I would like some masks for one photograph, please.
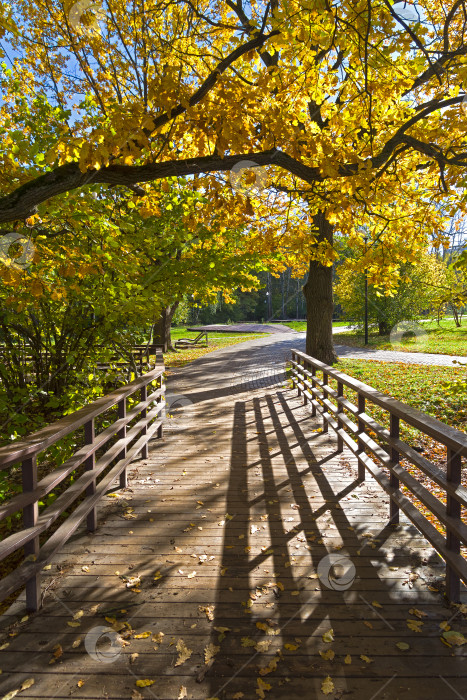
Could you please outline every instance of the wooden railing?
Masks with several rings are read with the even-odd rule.
[[[467,435],[338,371],[299,351],[293,349],[291,367],[293,383],[306,402],[310,403],[312,416],[320,414],[323,420],[323,432],[328,432],[329,425],[337,434],[337,452],[343,452],[344,442],[358,459],[358,480],[364,480],[366,469],[390,496],[390,523],[398,523],[401,509],[446,562],[446,595],[452,602],[460,602],[460,580],[467,584],[467,562],[461,552],[461,544],[467,546],[467,526],[461,510],[467,506],[467,490],[461,484],[462,458],[467,457]],[[426,459],[400,438],[400,421],[446,446],[446,472]],[[445,492],[446,505],[434,495],[401,464],[401,459],[416,467]],[[436,528],[400,489],[401,483],[445,527],[446,537]],[[387,412],[389,431],[370,416],[367,402]],[[345,395],[346,387],[357,395],[357,404],[350,401]],[[381,469],[375,462],[372,456],[381,464]],[[332,379],[336,388],[329,386]]]
[[[96,504],[119,477],[121,489],[127,485],[126,467],[140,452],[143,459],[148,457],[148,440],[156,433],[161,438],[165,404],[163,379],[164,367],[159,366],[153,370],[114,392],[38,431],[27,438],[0,449],[0,470],[22,463],[22,492],[0,506],[0,521],[21,511],[23,518],[23,529],[10,535],[0,543],[0,561],[24,547],[25,558],[18,567],[0,581],[0,600],[4,599],[25,584],[27,610],[36,610],[41,606],[40,571],[86,517],[88,531],[94,531],[97,526]],[[37,456],[69,435],[84,430],[84,444],[68,459],[38,481]],[[62,482],[72,476],[76,477],[52,503],[39,512],[39,503]],[[69,510],[81,496],[80,501],[62,523],[56,528],[45,542],[40,543],[40,538],[64,512]],[[97,432],[95,426],[96,419],[109,422],[108,412],[117,409],[117,417],[110,415],[111,424]],[[131,397],[138,402],[128,408],[127,401]],[[82,473],[75,472],[80,466]]]

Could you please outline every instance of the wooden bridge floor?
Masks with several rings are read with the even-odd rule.
[[[317,423],[274,369],[249,376],[222,371],[222,363],[234,358],[235,348],[204,359],[175,376],[171,389],[185,394],[194,403],[169,422],[163,441],[153,441],[149,459],[132,464],[128,488],[106,498],[97,533],[75,535],[44,575],[44,608],[22,622],[24,601],[19,600],[2,621],[10,626],[0,654],[0,695],[24,686],[20,698],[153,698],[172,700],[179,698],[353,698],[361,700],[456,699],[467,695],[465,647],[448,647],[440,640],[440,623],[453,619],[451,628],[462,631],[462,615],[446,604],[437,589],[442,583],[443,564],[411,524],[387,527],[387,499],[371,479],[360,485],[356,480],[356,466],[347,453],[337,454],[334,438],[321,433]],[[210,369],[216,388],[208,390]],[[154,681],[143,688],[137,681]]]

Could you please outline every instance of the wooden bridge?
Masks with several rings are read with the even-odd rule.
[[[298,353],[290,354],[290,341],[266,340],[216,352],[169,376],[167,393],[161,383],[160,367],[122,391],[48,431],[48,445],[71,429],[83,430],[84,444],[70,460],[81,461],[84,471],[74,482],[74,495],[86,493],[70,516],[42,543],[52,513],[71,508],[70,485],[54,503],[39,512],[37,500],[45,495],[33,466],[41,441],[0,451],[0,464],[23,460],[25,492],[13,506],[24,508],[24,533],[0,544],[2,556],[25,546],[28,560],[0,582],[3,596],[28,579],[28,607],[42,606],[37,612],[27,613],[24,594],[2,616],[0,695],[20,689],[20,698],[154,698],[172,700],[179,698],[353,698],[361,700],[457,699],[466,696],[465,631],[465,549],[465,491],[460,484],[462,461],[467,455],[467,437]],[[447,446],[447,469],[431,465],[403,441],[404,427],[414,425]],[[448,495],[447,505],[430,494],[408,468],[409,463],[426,474]],[[388,416],[389,429],[373,418],[375,406]],[[294,388],[283,372],[286,356],[290,361]],[[445,525],[446,536],[433,526],[431,512]],[[165,395],[169,414],[161,434]],[[117,407],[117,417],[109,418],[111,406]],[[73,461],[60,471],[69,475]],[[13,507],[5,503],[1,515]]]

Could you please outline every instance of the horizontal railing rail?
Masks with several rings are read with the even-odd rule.
[[[329,426],[336,432],[338,452],[342,452],[345,444],[358,459],[358,479],[364,481],[366,469],[390,496],[390,523],[399,523],[399,513],[401,509],[446,562],[446,595],[452,602],[460,602],[460,580],[467,584],[467,562],[461,551],[461,544],[467,547],[467,525],[462,517],[462,508],[467,508],[467,490],[461,485],[462,462],[467,456],[467,435],[303,353],[293,349],[291,364],[292,382],[306,403],[311,403],[311,416],[321,415],[323,422],[323,432],[327,433]],[[446,471],[425,458],[400,438],[401,421],[442,444],[446,449]],[[434,495],[401,464],[401,458],[411,464],[444,490],[446,504]],[[446,537],[425,516],[422,511],[399,489],[401,484],[445,527]],[[387,412],[389,429],[384,427],[369,414],[369,403]],[[357,394],[357,402],[350,401],[345,395],[346,388]],[[330,386],[331,379],[336,383],[336,388]]]
[[[127,486],[127,466],[139,453],[144,460],[148,455],[148,442],[155,432],[160,439],[165,412],[165,387],[163,382],[164,366],[159,366],[125,386],[21,440],[0,448],[0,471],[21,463],[22,477],[22,492],[0,505],[0,521],[16,513],[22,512],[22,529],[6,537],[0,544],[0,561],[24,548],[24,559],[19,566],[0,580],[0,601],[25,585],[27,610],[37,610],[41,604],[40,572],[54,554],[69,538],[86,517],[88,531],[95,531],[97,524],[97,503],[118,477],[121,489]],[[40,453],[84,427],[84,444],[70,457],[39,480],[37,458]],[[71,475],[77,476],[57,497],[39,513],[39,502]],[[97,418],[108,420],[107,412],[116,408],[118,413],[116,420],[98,432],[95,423]],[[40,543],[40,537],[74,504],[74,509],[44,542]],[[134,405],[126,406],[130,398],[139,401]],[[84,465],[81,474],[73,473]]]

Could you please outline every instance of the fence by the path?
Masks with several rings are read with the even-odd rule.
[[[117,477],[121,487],[126,487],[126,467],[139,453],[147,459],[149,439],[156,433],[161,438],[165,404],[163,379],[164,367],[159,365],[155,369],[112,393],[42,429],[27,438],[0,449],[0,469],[12,468],[21,462],[22,492],[0,506],[0,521],[22,512],[22,529],[6,537],[0,544],[0,562],[24,547],[25,559],[0,581],[0,600],[4,599],[26,584],[26,600],[29,611],[40,608],[40,572],[54,554],[69,538],[86,517],[88,531],[94,531],[97,526],[96,505]],[[49,470],[42,478],[38,478],[38,456],[53,447],[59,451],[61,442],[68,437],[78,449],[59,466]],[[57,489],[61,492],[51,504],[44,503],[45,498]],[[51,527],[53,531],[45,542],[40,540]],[[40,502],[46,506],[39,512]],[[59,517],[63,520],[57,527]]]
[[[313,416],[322,415],[324,433],[330,425],[337,433],[338,451],[342,453],[344,442],[357,458],[359,479],[364,480],[367,469],[390,497],[390,522],[399,522],[399,510],[402,510],[446,562],[446,594],[451,601],[458,602],[460,597],[460,580],[467,584],[467,562],[461,552],[461,543],[467,547],[467,526],[462,517],[462,510],[467,507],[467,490],[461,484],[462,461],[467,455],[467,435],[332,368],[297,350],[292,350],[291,370],[294,384],[306,402],[310,402]],[[446,472],[425,458],[400,438],[401,421],[443,445],[446,450]],[[419,470],[444,491],[446,504],[437,498],[401,463],[401,459]],[[415,500],[422,504],[445,528],[445,538],[413,502]],[[389,429],[382,426],[369,413],[375,406],[387,412]],[[345,395],[345,388],[356,393],[357,402],[350,401]],[[415,499],[410,499],[401,492],[401,483],[412,493]],[[384,467],[378,467],[371,455]],[[329,386],[332,379],[335,387]]]

